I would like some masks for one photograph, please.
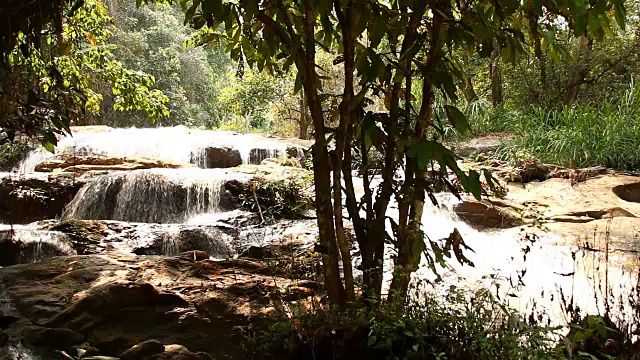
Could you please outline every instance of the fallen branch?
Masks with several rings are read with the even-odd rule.
[[[258,211],[259,217],[261,221],[260,225],[263,225],[265,222],[265,220],[259,203],[256,192],[256,187],[255,176],[254,174],[254,178],[252,182],[252,192],[253,198],[257,207]]]

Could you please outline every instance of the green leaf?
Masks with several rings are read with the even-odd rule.
[[[369,33],[370,48],[374,49],[378,47],[386,32],[387,28],[386,23],[383,19],[378,17],[372,22],[372,26],[370,26]]]
[[[375,344],[377,342],[377,338],[374,334],[373,336],[369,336],[367,342],[367,346],[371,346]]]
[[[194,0],[192,6],[186,11],[185,16],[184,24],[186,25],[187,24],[191,21],[195,14],[195,13],[199,6],[201,1],[199,0]]]
[[[45,140],[42,143],[42,144],[48,152],[55,153],[55,146],[52,142]]]
[[[613,3],[616,21],[621,29],[624,30],[626,29],[626,23],[627,11],[625,6],[624,5],[623,0],[613,0]]]
[[[258,12],[258,5],[259,1],[257,0],[246,0],[245,11],[245,13],[249,19],[244,19],[247,21],[254,17]]]
[[[217,19],[222,17],[223,8],[222,4],[222,0],[204,0],[202,7],[203,14],[211,14],[216,19],[218,23],[221,21]]]
[[[470,130],[470,126],[466,117],[457,107],[450,105],[445,105],[444,107],[447,114],[448,119],[451,124],[459,133],[463,134],[467,134]]]

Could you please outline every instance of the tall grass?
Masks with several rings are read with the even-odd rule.
[[[557,111],[538,109],[512,120],[515,139],[500,152],[503,157],[520,149],[526,149],[543,162],[567,166],[584,167],[602,165],[617,169],[634,170],[640,169],[640,86],[632,86],[620,99],[605,100],[598,110],[588,106],[576,106]]]

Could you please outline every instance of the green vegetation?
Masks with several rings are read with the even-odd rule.
[[[270,223],[279,219],[299,219],[303,216],[305,211],[309,210],[312,206],[313,199],[310,190],[312,186],[312,179],[307,176],[305,177],[292,178],[285,180],[268,180],[260,178],[255,178],[241,196],[242,206],[246,209],[253,212],[260,213],[265,221]]]
[[[259,332],[248,338],[248,344],[254,351],[257,359],[276,359],[293,358],[300,359],[325,358],[358,360],[397,359],[405,360],[418,359],[478,360],[491,359],[628,359],[620,348],[604,350],[602,344],[608,338],[614,338],[624,343],[622,336],[607,319],[600,316],[588,316],[576,321],[568,335],[564,335],[561,327],[540,325],[534,316],[526,318],[510,308],[504,300],[497,298],[487,290],[472,291],[468,289],[452,287],[440,296],[418,292],[418,299],[405,306],[368,307],[355,309],[346,312],[306,311],[293,308],[279,321],[273,323],[268,330]]]
[[[639,87],[626,88],[626,84],[639,76],[638,6],[621,0],[555,1],[483,0],[466,1],[360,0],[154,0],[120,3],[111,0],[109,10],[99,1],[72,1],[52,9],[64,22],[13,0],[12,4],[27,11],[23,23],[31,23],[35,13],[40,25],[14,30],[2,28],[0,74],[0,141],[13,141],[17,135],[36,138],[52,151],[57,134],[69,132],[69,125],[87,123],[146,127],[148,118],[156,124],[255,131],[276,131],[315,139],[311,157],[319,237],[316,249],[322,259],[324,283],[329,310],[344,314],[355,313],[355,322],[346,326],[367,329],[365,348],[382,347],[390,358],[540,358],[558,356],[547,329],[513,324],[510,311],[485,294],[476,294],[475,302],[452,291],[444,303],[428,298],[421,304],[407,306],[411,275],[424,262],[434,274],[450,260],[473,266],[463,253],[469,249],[457,230],[441,242],[427,238],[421,225],[425,204],[436,190],[434,184],[454,188],[453,182],[479,199],[483,191],[481,177],[491,186],[491,174],[461,170],[455,154],[440,142],[443,138],[510,131],[515,137],[502,156],[528,161],[532,155],[545,161],[577,166],[601,164],[637,170]],[[266,216],[296,216],[309,199],[297,183],[264,184],[257,181],[243,205],[254,210],[264,206]],[[383,294],[385,246],[392,246],[395,256],[389,295]],[[351,247],[357,247],[362,277],[356,275]],[[345,219],[352,223],[355,240],[347,237]],[[354,185],[353,172],[362,174],[362,187]],[[395,203],[397,217],[386,216]],[[331,315],[320,320],[331,323]]]
[[[518,121],[512,122],[515,138],[505,151],[506,154],[511,149],[527,149],[543,162],[568,166],[583,167],[602,165],[617,169],[640,170],[640,160],[637,155],[640,144],[640,87],[634,86],[619,99],[607,100],[597,109],[586,105],[577,105],[559,110],[549,110],[539,109],[521,115]]]
[[[10,171],[28,152],[32,147],[28,143],[19,141],[15,141],[13,142],[7,142],[0,145],[0,171]]]

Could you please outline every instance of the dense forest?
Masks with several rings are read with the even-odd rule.
[[[488,168],[463,166],[455,145],[469,139],[496,138],[501,142],[492,159],[532,172],[555,165],[576,183],[574,169],[600,167],[631,173],[640,170],[640,2],[633,0],[477,0],[389,1],[367,0],[180,0],[176,1],[56,0],[42,8],[42,1],[10,0],[0,11],[17,20],[0,27],[0,162],[7,162],[37,144],[54,153],[61,135],[71,133],[71,125],[105,125],[116,128],[185,127],[202,130],[227,130],[312,140],[306,163],[313,175],[313,207],[318,231],[315,251],[320,259],[325,312],[278,323],[279,331],[264,331],[254,341],[270,343],[295,333],[292,348],[308,346],[303,336],[329,327],[329,337],[353,330],[354,343],[364,337],[362,348],[355,349],[363,358],[382,348],[381,358],[421,359],[612,358],[637,352],[637,326],[613,324],[609,317],[590,317],[576,309],[569,337],[535,318],[522,319],[508,310],[497,320],[491,315],[503,305],[488,293],[476,294],[478,302],[466,303],[465,295],[452,288],[443,305],[429,295],[415,300],[412,275],[422,267],[440,281],[441,268],[452,262],[474,267],[466,252],[472,251],[456,228],[444,240],[427,237],[422,221],[430,205],[438,205],[437,193],[467,194],[478,201],[489,196],[500,198],[506,191]],[[255,205],[263,218],[260,202],[280,206],[271,192],[261,198],[255,184],[243,202]],[[393,268],[384,268],[388,248],[393,250]],[[585,212],[577,222],[604,218]],[[485,155],[473,153],[472,160],[483,162]]]

